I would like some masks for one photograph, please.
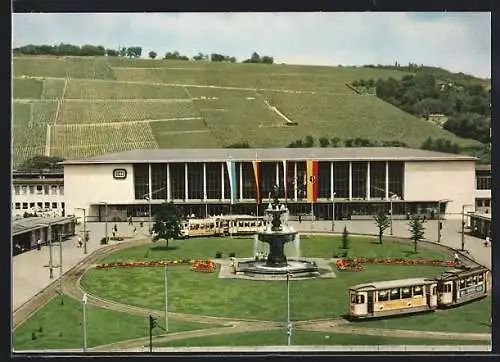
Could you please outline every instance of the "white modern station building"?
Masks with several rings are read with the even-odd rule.
[[[268,203],[268,195],[276,183],[280,186],[281,199],[286,202],[292,215],[309,215],[317,219],[369,218],[379,210],[392,211],[394,217],[405,217],[410,214],[425,214],[432,218],[440,212],[448,218],[459,218],[461,213],[475,210],[476,184],[475,157],[415,149],[383,147],[385,148],[286,148],[264,149],[158,149],[136,150],[62,162],[64,169],[65,206],[67,214],[82,217],[84,209],[90,221],[102,220],[105,214],[110,221],[126,221],[129,217],[138,218],[148,217],[150,205],[153,211],[163,202],[172,202],[179,206],[183,214],[201,217],[218,214],[252,214],[262,215]]]

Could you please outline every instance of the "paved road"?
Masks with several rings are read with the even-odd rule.
[[[49,264],[49,246],[43,246],[41,251],[32,250],[13,257],[12,272],[12,304],[13,310],[15,310],[52,283],[57,282],[59,275],[59,268],[53,269],[53,279],[49,277],[50,273],[49,268],[44,266]],[[85,257],[84,249],[77,246],[78,234],[62,242],[63,266],[63,273],[73,267]],[[90,239],[87,245],[87,253],[89,254],[102,247],[99,241],[105,234],[105,227],[104,223],[87,223],[87,230],[89,230]],[[129,236],[134,235],[132,228],[124,223],[118,226],[118,235]],[[52,248],[53,260],[53,264],[59,265],[60,256],[59,243],[54,243]],[[136,236],[143,235],[146,231],[147,223],[144,228],[136,231]],[[111,236],[111,228],[115,225],[111,222],[108,226],[109,235]],[[83,225],[78,225],[76,232],[83,230]],[[110,245],[116,242],[110,241]]]

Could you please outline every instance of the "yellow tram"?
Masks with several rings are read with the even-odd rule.
[[[197,219],[191,218],[181,223],[181,237],[186,238],[192,237],[209,236],[236,235],[251,235],[263,230],[266,225],[266,221],[264,217],[260,217],[241,215],[235,215],[231,216],[217,216],[205,219]]]
[[[438,307],[437,288],[438,283],[436,279],[422,278],[414,278],[412,279],[407,279],[376,282],[356,285],[349,289],[350,305],[350,316],[354,318],[371,318],[391,315],[411,313],[433,310]]]
[[[438,283],[438,303],[439,307],[449,307],[458,305],[473,300],[482,298],[488,295],[489,283],[489,272],[487,268],[481,267],[474,267],[476,268],[464,269],[466,270],[457,269],[451,270],[444,273],[437,279]]]

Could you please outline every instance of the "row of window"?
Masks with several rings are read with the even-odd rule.
[[[489,199],[476,199],[476,207],[490,207],[491,205],[491,200]]]
[[[484,275],[482,274],[478,275],[476,275],[468,277],[464,279],[460,279],[459,282],[459,289],[462,289],[480,284],[482,284],[484,281]]]
[[[491,190],[491,176],[476,176],[476,189],[481,190]]]
[[[377,293],[377,301],[380,302],[384,301],[406,299],[411,298],[417,296],[424,296],[424,289],[420,286],[413,286],[415,287],[393,288],[394,289],[379,290]],[[361,295],[351,294],[351,304],[365,304],[365,296]],[[436,294],[436,286],[433,289],[433,294]]]
[[[28,194],[33,195],[64,195],[64,186],[62,185],[14,185],[14,195],[26,195]],[[59,188],[59,193],[58,191]]]
[[[32,209],[36,207],[36,208],[43,209],[58,209],[58,203],[56,202],[29,202],[31,203],[26,202],[20,203],[22,202],[16,202],[13,207],[17,210],[23,209],[24,210]],[[60,207],[63,209],[65,208],[65,204],[66,203],[62,202]]]

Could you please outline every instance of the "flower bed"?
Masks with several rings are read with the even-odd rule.
[[[176,260],[154,261],[127,261],[108,263],[100,264],[95,267],[98,269],[122,268],[133,267],[157,267],[169,265],[191,265],[191,270],[199,272],[214,272],[216,269],[216,263],[211,260],[196,260],[185,259],[181,260]]]
[[[375,264],[398,265],[415,265],[438,266],[447,266],[451,267],[460,265],[456,261],[440,260],[416,259],[402,259],[380,258],[352,258],[348,259],[337,259],[336,266],[338,270],[357,271],[364,270],[364,267],[360,264]]]

